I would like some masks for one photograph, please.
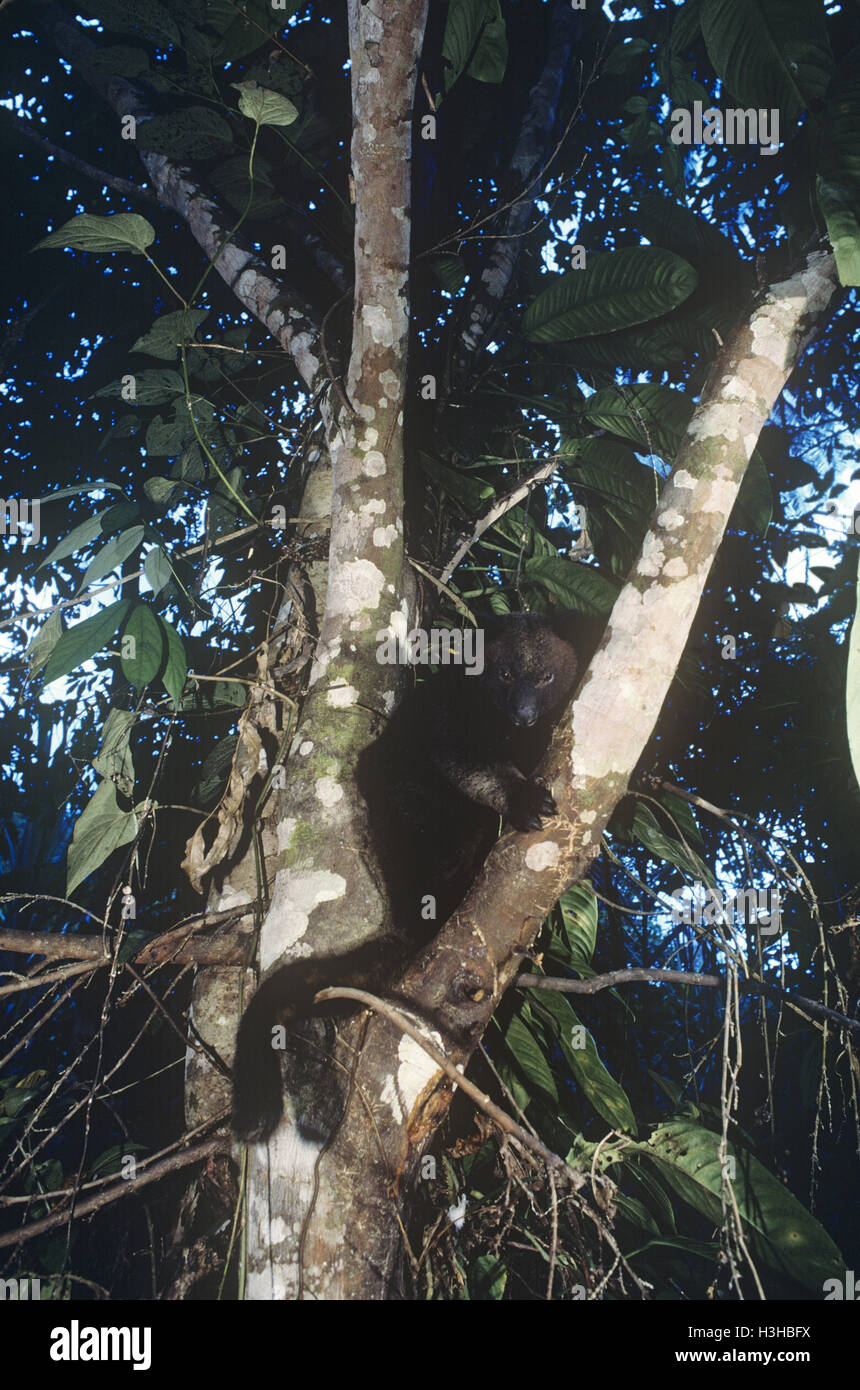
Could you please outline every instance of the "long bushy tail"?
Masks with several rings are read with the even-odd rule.
[[[284,977],[288,971],[280,971],[260,986],[244,1013],[239,1027],[233,1069],[232,1125],[237,1136],[246,1142],[259,1142],[267,1140],[279,1123],[283,1113],[283,1086],[279,1051],[274,1047],[272,1029],[276,1022],[284,1019],[285,1013],[292,1012],[285,998]]]
[[[355,1011],[349,1003],[314,1007],[315,993],[329,985],[347,983],[372,988],[398,958],[390,940],[372,940],[339,957],[294,960],[274,972],[260,984],[240,1022],[233,1066],[232,1125],[237,1136],[246,1142],[264,1142],[278,1126],[284,1110],[284,1080],[280,1060],[283,1055],[296,1126],[305,1137],[325,1140],[340,1117],[345,1099],[341,1073],[330,1063],[334,1017]],[[272,1030],[277,1023],[285,1026],[285,1048],[278,1047]]]

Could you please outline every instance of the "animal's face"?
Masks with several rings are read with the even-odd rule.
[[[536,615],[515,614],[498,621],[487,630],[485,640],[485,665],[482,679],[496,706],[514,727],[528,728],[549,716],[566,701],[574,688],[577,672],[577,659],[573,647],[554,632],[548,621]]]

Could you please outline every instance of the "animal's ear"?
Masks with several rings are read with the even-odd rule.
[[[582,671],[587,666],[599,645],[607,624],[607,618],[589,616],[575,610],[568,610],[552,614],[548,620],[554,632],[574,648]]]

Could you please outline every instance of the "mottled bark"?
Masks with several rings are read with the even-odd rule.
[[[277,829],[280,852],[271,903],[262,931],[260,961],[263,972],[297,956],[338,954],[360,943],[390,935],[389,911],[355,777],[357,758],[374,734],[374,711],[391,711],[396,695],[396,672],[376,659],[380,630],[405,634],[413,615],[413,594],[403,547],[403,412],[409,320],[411,130],[417,63],[426,17],[426,0],[386,7],[381,0],[350,0],[349,13],[353,118],[352,167],[356,198],[354,319],[346,389],[352,413],[343,410],[327,438],[332,464],[332,512],[327,593],[308,696],[293,745],[290,779]],[[268,1145],[249,1148],[247,1203],[247,1297],[261,1299],[295,1297],[302,1288],[314,1298],[361,1297],[366,1273],[364,1254],[343,1238],[356,1174],[330,1168],[313,1198],[319,1146],[304,1140],[285,1122]]]

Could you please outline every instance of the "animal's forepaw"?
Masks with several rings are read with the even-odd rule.
[[[508,817],[510,824],[519,831],[524,831],[541,828],[542,818],[557,814],[557,807],[551,793],[542,779],[537,778],[518,783],[512,796]]]

